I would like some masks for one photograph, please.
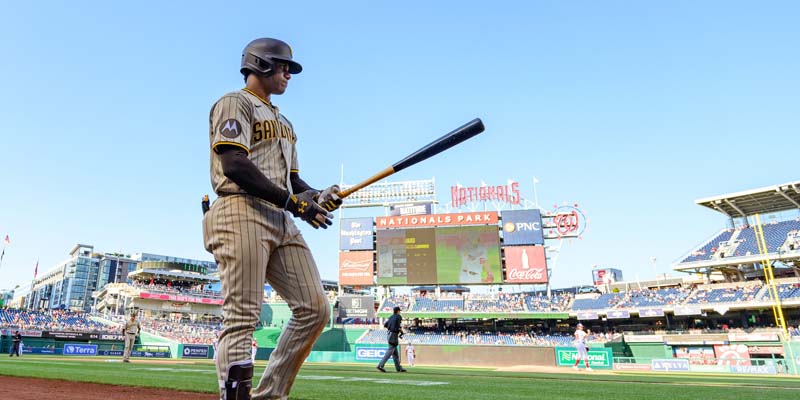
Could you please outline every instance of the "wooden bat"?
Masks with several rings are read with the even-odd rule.
[[[483,132],[485,128],[482,121],[478,118],[473,120],[450,132],[421,148],[412,154],[361,182],[345,190],[340,191],[337,195],[342,199],[357,191],[367,186],[415,164],[425,160],[467,140]]]

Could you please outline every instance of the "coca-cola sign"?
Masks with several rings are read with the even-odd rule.
[[[544,247],[542,246],[508,246],[504,248],[505,256],[506,278],[505,283],[548,283],[548,278]]]

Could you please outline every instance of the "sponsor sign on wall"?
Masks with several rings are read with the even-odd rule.
[[[93,356],[97,355],[97,345],[76,344],[68,343],[64,345],[63,351],[63,355],[88,356]]]
[[[372,218],[343,218],[340,223],[340,250],[373,250],[374,247],[373,242],[374,235]]]
[[[731,365],[730,369],[732,373],[749,374],[777,374],[776,366],[772,365]]]
[[[714,352],[718,361],[716,362],[720,365],[750,365],[750,355],[748,346],[741,344],[736,345],[714,345]]]
[[[690,307],[686,306],[688,307],[675,307],[674,310],[674,315],[679,316],[686,316],[701,315],[702,313],[701,309],[698,307]]]
[[[613,354],[611,348],[589,348],[587,354],[590,367],[592,368],[611,369],[613,364]],[[556,347],[556,360],[557,366],[573,366],[578,356],[577,350],[573,347]]]
[[[548,283],[548,277],[545,254],[545,250],[543,246],[510,246],[504,248],[505,256],[506,276],[505,283]]]
[[[647,364],[643,364],[621,363],[614,363],[613,369],[617,370],[640,371],[648,371],[652,369],[651,365]]]
[[[610,319],[626,319],[630,318],[630,314],[629,311],[625,310],[613,310],[607,312],[607,318]]]
[[[544,239],[542,225],[542,219],[540,210],[536,209],[534,210],[514,210],[502,211],[502,226],[504,245],[544,245]]]
[[[593,277],[593,282],[595,286],[600,286],[608,284],[612,284],[623,280],[622,271],[618,269],[610,268],[602,268],[600,269],[595,269],[592,271]]]
[[[140,292],[140,297],[144,299],[148,299],[163,300],[177,302],[184,302],[221,305],[223,301],[221,298],[216,299],[214,298],[202,298],[198,297],[177,295]]]
[[[593,311],[578,311],[577,314],[577,319],[580,320],[595,320],[599,319],[598,313]]]
[[[767,332],[756,332],[752,333],[729,333],[728,337],[730,341],[778,341],[779,339],[777,333]]]
[[[349,252],[339,252],[339,283],[342,285],[373,285],[373,252],[369,251],[353,251]]]
[[[685,359],[652,359],[651,362],[651,366],[653,371],[671,372],[678,371],[689,371],[690,367],[689,360]]]
[[[344,318],[366,318],[371,319],[376,317],[375,313],[374,300],[373,296],[339,296],[339,317]]]
[[[182,358],[200,358],[205,359],[209,358],[209,345],[194,345],[184,344],[182,352]]]
[[[356,347],[356,361],[377,361],[381,360],[385,353],[388,347]]]
[[[640,318],[651,317],[663,317],[664,313],[663,309],[659,308],[649,308],[647,309],[641,309],[637,312],[639,312],[639,316]]]
[[[433,227],[440,226],[475,225],[496,225],[498,221],[498,216],[497,212],[470,212],[466,213],[440,214],[415,216],[398,216],[376,217],[376,223],[377,229],[406,228]]]

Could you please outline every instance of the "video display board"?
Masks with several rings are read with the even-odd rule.
[[[382,285],[423,284],[459,284],[502,283],[502,277],[498,230],[496,224],[487,226],[472,226],[378,230],[376,239],[378,265],[377,284]]]

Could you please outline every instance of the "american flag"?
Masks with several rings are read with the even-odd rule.
[[[38,267],[39,261],[38,258],[35,266],[34,277],[35,280],[38,273]]]
[[[10,245],[10,239],[9,235],[6,235],[4,241],[5,245]]]

